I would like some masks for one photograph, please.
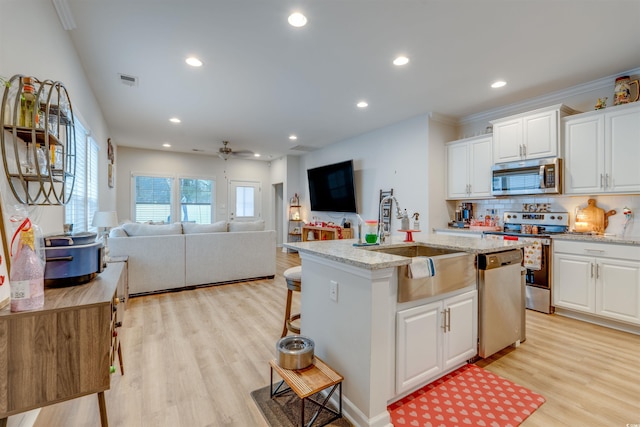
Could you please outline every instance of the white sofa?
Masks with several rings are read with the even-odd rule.
[[[222,221],[214,224],[203,224],[181,223],[157,225],[130,223],[111,229],[108,245],[111,257],[128,256],[129,295],[146,294],[197,286],[263,278],[272,278],[275,274],[276,238],[274,230],[264,231],[264,221],[252,222],[235,222],[227,223]]]

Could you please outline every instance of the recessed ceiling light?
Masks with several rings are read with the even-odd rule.
[[[393,60],[393,64],[397,66],[400,66],[408,64],[410,60],[409,59],[408,57],[404,56],[399,56]]]
[[[162,146],[167,148],[171,147],[171,144],[167,143],[163,143],[165,144],[162,144]]]
[[[169,118],[170,122],[175,123],[181,123],[181,120],[180,119],[176,117]]]
[[[361,101],[356,104],[358,108],[364,108],[368,107],[368,103],[365,101]]]
[[[295,12],[288,16],[288,21],[291,26],[298,27],[302,27],[306,25],[307,23],[307,19],[303,14],[298,12]]]
[[[254,157],[261,157],[261,154],[257,153],[256,154],[255,152]]]
[[[491,87],[494,88],[498,88],[502,87],[506,85],[506,83],[507,82],[500,80],[491,84]]]
[[[203,65],[202,61],[195,57],[189,57],[184,61],[189,65],[195,67],[199,67]]]
[[[289,136],[289,139],[293,141],[297,140],[297,136],[292,134],[292,135]]]

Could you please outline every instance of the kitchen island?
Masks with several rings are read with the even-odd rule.
[[[395,237],[383,246],[355,247],[356,240],[341,240],[287,243],[286,247],[297,250],[302,260],[301,321],[301,333],[315,341],[315,353],[345,377],[343,388],[344,412],[356,426],[391,426],[387,405],[440,376],[460,366],[477,353],[477,290],[475,281],[462,289],[416,301],[398,303],[398,270],[412,262],[412,258],[384,253],[379,250],[415,245],[474,254],[500,252],[525,246],[517,241],[497,241],[454,236],[424,235],[412,243],[402,242],[402,236]],[[440,314],[448,309],[450,313],[460,312],[462,320],[453,321],[465,326],[460,337],[442,336]],[[425,372],[411,372],[403,362],[412,365],[412,353],[434,348],[435,365]],[[407,332],[420,332],[425,320],[432,319],[434,327],[424,333],[428,336],[422,344],[407,338]],[[407,381],[399,381],[397,376],[408,375]]]

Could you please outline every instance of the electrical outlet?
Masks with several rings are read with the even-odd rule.
[[[332,280],[330,281],[329,292],[329,298],[332,300],[337,302],[338,296],[338,282]]]

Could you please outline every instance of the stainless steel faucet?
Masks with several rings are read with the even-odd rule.
[[[384,231],[382,211],[384,203],[390,199],[395,202],[396,206],[396,216],[399,220],[404,216],[397,200],[394,196],[389,195],[384,197],[380,202],[379,209],[379,217],[380,221],[378,225],[378,240],[381,244],[385,243],[386,239],[390,234],[390,231]],[[388,226],[391,228],[391,218]]]

